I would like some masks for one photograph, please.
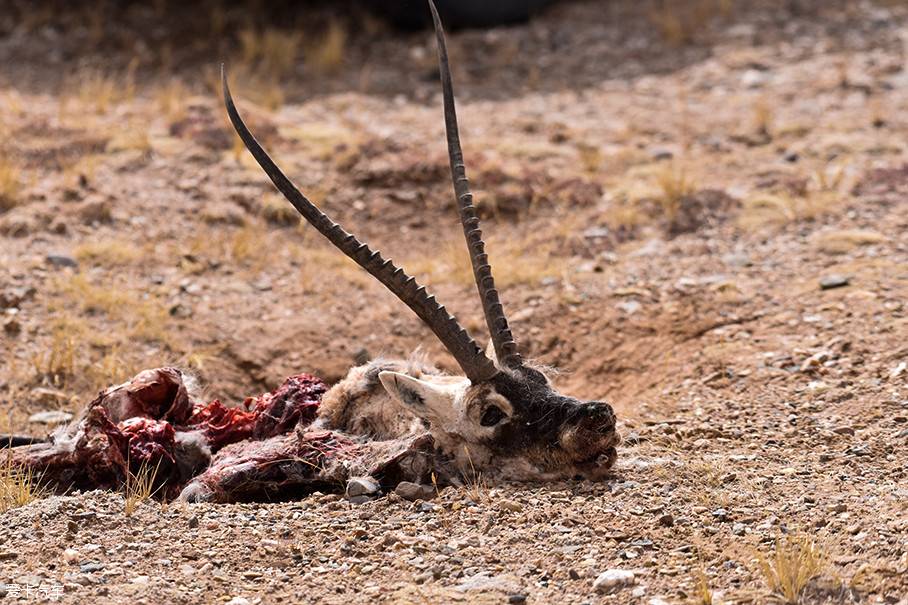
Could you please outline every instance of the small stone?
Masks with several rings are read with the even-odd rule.
[[[81,557],[80,553],[74,549],[69,548],[64,550],[63,555],[63,559],[65,563],[69,564],[73,564],[79,561]]]
[[[847,286],[850,281],[851,275],[841,274],[830,274],[821,277],[819,283],[822,290],[832,289]]]
[[[672,514],[667,513],[662,515],[658,518],[657,522],[659,526],[668,527],[672,527],[674,524],[674,518]]]
[[[832,429],[832,432],[841,435],[848,435],[852,436],[855,435],[855,431],[852,427],[848,426],[837,427]]]
[[[793,163],[797,162],[799,158],[799,153],[792,151],[788,151],[783,154],[783,159],[789,163]]]
[[[269,291],[273,289],[273,283],[266,277],[262,276],[250,283],[252,287],[259,291]]]
[[[664,160],[668,160],[673,158],[673,153],[669,150],[661,148],[652,148],[648,153],[651,158],[658,161]]]
[[[0,293],[0,308],[6,309],[9,308],[18,308],[21,302],[26,299],[33,297],[36,292],[36,288],[32,286],[7,289]]]
[[[727,512],[724,508],[720,508],[715,510],[711,513],[714,518],[718,521],[725,521],[727,518]]]
[[[413,576],[413,582],[417,584],[423,584],[428,581],[434,578],[434,574],[430,571],[427,571]]]
[[[735,523],[732,528],[732,534],[739,536],[744,536],[746,532],[746,526],[742,523]]]
[[[16,577],[13,583],[22,586],[26,586],[28,585],[35,586],[39,585],[46,580],[41,576],[33,574],[27,574],[20,576]]]
[[[579,573],[575,570],[572,567],[568,572],[571,580],[579,580],[581,577]]]
[[[43,387],[36,387],[30,391],[30,395],[35,402],[45,405],[52,405],[59,402],[66,402],[70,399],[66,392],[55,389]]]
[[[211,224],[223,224],[241,226],[245,224],[247,220],[247,214],[243,208],[231,202],[212,202],[205,205],[199,212],[199,217],[205,222]]]
[[[92,197],[81,203],[78,208],[78,213],[85,225],[91,225],[97,223],[103,223],[110,222],[112,215],[112,204],[110,200],[97,197]]]
[[[827,507],[830,512],[842,513],[847,511],[847,505],[844,503],[838,503]]]
[[[80,565],[79,571],[83,573],[92,573],[106,569],[106,565],[102,563],[90,563],[88,564]]]
[[[508,597],[508,603],[519,604],[525,603],[528,595],[520,594],[513,594]]]
[[[177,303],[168,309],[168,314],[172,317],[180,319],[184,319],[192,317],[194,313],[192,309],[188,304],[182,303]]]
[[[28,420],[33,423],[52,424],[60,424],[72,420],[73,414],[61,411],[47,411],[43,412],[39,412],[31,415]]]
[[[631,315],[638,311],[643,306],[640,302],[633,300],[625,300],[627,301],[622,301],[616,304],[616,308],[621,311],[629,315]]]
[[[511,512],[521,512],[523,509],[523,505],[516,501],[507,499],[503,499],[499,501],[499,505],[500,509],[505,510]]]
[[[364,477],[354,477],[348,480],[345,493],[346,497],[350,500],[355,497],[363,497],[370,498],[376,496],[380,493],[380,485],[371,477],[366,476]]]
[[[422,485],[406,481],[399,483],[395,490],[395,494],[407,501],[424,500],[432,499],[435,495],[435,490],[433,486],[429,485]]]
[[[803,362],[799,369],[802,372],[809,372],[820,368],[821,364],[816,358],[810,357]]]
[[[385,534],[382,540],[382,544],[386,547],[391,547],[400,542],[399,538],[395,535],[388,533],[390,534]]]
[[[48,264],[57,269],[64,268],[72,268],[78,271],[79,267],[78,261],[70,255],[55,253],[46,255],[45,259]]]
[[[742,267],[748,267],[753,265],[753,261],[748,255],[744,254],[731,253],[724,256],[723,260],[728,266],[737,268]]]
[[[13,315],[14,316],[7,317],[3,322],[3,329],[7,334],[12,335],[16,335],[20,333],[22,328],[21,322],[18,320],[17,316]]]
[[[625,586],[633,585],[635,581],[635,577],[633,572],[628,570],[614,569],[610,569],[600,574],[593,583],[593,587],[597,592],[604,593],[612,592]]]

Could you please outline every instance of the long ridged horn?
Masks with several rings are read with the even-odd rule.
[[[437,40],[440,73],[443,92],[444,115],[449,156],[455,193],[460,212],[462,225],[470,256],[475,279],[492,342],[499,364],[512,368],[522,366],[522,358],[512,335],[495,285],[487,255],[484,251],[484,242],[467,180],[458,130],[451,77],[442,24],[433,1],[428,0],[433,18]]]
[[[222,85],[226,108],[232,124],[246,147],[278,189],[304,218],[336,247],[384,285],[424,321],[455,359],[467,377],[474,383],[489,380],[500,371],[450,313],[412,277],[363,243],[339,226],[301,193],[276,165],[250,132],[239,115],[229,90],[225,69],[222,64]]]

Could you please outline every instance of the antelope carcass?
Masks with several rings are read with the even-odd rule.
[[[458,363],[464,376],[445,375],[418,355],[404,361],[379,359],[354,369],[324,395],[314,421],[302,414],[290,431],[266,432],[235,444],[194,448],[193,464],[174,464],[173,482],[185,483],[187,474],[203,469],[182,488],[183,498],[220,501],[266,497],[344,484],[350,478],[367,475],[386,488],[403,480],[426,482],[433,473],[441,482],[457,482],[466,469],[482,473],[487,481],[520,481],[559,478],[603,479],[615,461],[619,438],[611,405],[599,401],[585,402],[555,391],[544,373],[524,362],[513,339],[494,281],[465,173],[455,114],[453,90],[441,22],[430,0],[437,38],[447,140],[455,194],[492,350],[488,356],[434,297],[406,273],[335,223],[303,195],[275,164],[246,127],[235,106],[222,67],[222,85],[228,115],[242,141],[279,190],[313,227],[386,287],[424,321]],[[181,456],[174,444],[166,451],[171,460]],[[205,434],[204,429],[192,430],[191,426],[180,434]],[[198,409],[180,422],[199,417]],[[157,406],[163,411],[170,405],[165,401]]]

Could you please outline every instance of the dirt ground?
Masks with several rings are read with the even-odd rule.
[[[466,167],[483,216],[488,248],[517,342],[526,356],[559,369],[561,392],[614,403],[624,439],[614,477],[604,482],[449,487],[428,503],[389,496],[358,506],[330,493],[295,502],[229,505],[142,502],[127,516],[123,494],[98,492],[49,497],[0,514],[0,594],[18,602],[175,603],[708,603],[713,602],[908,603],[908,315],[907,6],[887,1],[657,2],[563,0],[522,26],[448,33]],[[445,152],[432,32],[400,32],[344,3],[250,6],[221,2],[133,6],[101,1],[79,12],[22,0],[0,16],[0,433],[45,434],[51,427],[28,420],[36,411],[78,412],[101,390],[152,366],[175,365],[196,378],[204,398],[232,402],[276,388],[287,375],[306,371],[333,383],[364,356],[405,356],[421,345],[438,365],[455,372],[456,364],[410,312],[298,220],[231,134],[216,87],[221,62],[226,61],[238,106],[268,150],[325,211],[416,275],[477,336],[483,326],[459,230]]]

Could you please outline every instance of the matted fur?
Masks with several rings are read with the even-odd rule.
[[[316,427],[341,431],[373,440],[387,440],[415,435],[428,431],[428,424],[394,401],[379,379],[379,373],[386,371],[396,372],[420,379],[431,377],[432,381],[450,382],[463,382],[465,378],[448,375],[429,363],[422,351],[417,351],[406,360],[393,360],[380,357],[364,365],[352,368],[345,378],[332,387],[323,397]]]

